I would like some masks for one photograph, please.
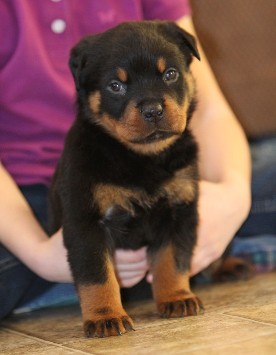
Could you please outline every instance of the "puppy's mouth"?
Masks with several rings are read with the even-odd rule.
[[[140,139],[136,139],[131,141],[131,143],[138,144],[147,144],[164,140],[170,138],[170,137],[178,135],[176,132],[170,131],[160,130],[156,130],[147,136]]]

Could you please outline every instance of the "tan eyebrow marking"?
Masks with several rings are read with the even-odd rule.
[[[126,70],[122,68],[118,68],[117,71],[117,75],[120,81],[125,82],[127,81],[127,74]]]
[[[165,71],[166,67],[166,61],[163,57],[159,57],[157,60],[157,67],[158,71],[162,74]]]

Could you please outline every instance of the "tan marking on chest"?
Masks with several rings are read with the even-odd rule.
[[[134,207],[133,203],[143,207],[150,207],[155,202],[155,198],[152,197],[142,190],[125,188],[126,187],[117,186],[110,184],[98,184],[94,191],[94,199],[99,209],[101,214],[104,215],[110,207],[115,206],[119,206],[128,211],[131,215],[135,215]]]
[[[161,198],[167,198],[170,204],[186,202],[191,202],[195,199],[197,192],[197,185],[195,167],[187,167],[176,172],[174,176],[157,189],[156,193],[151,195],[140,189],[134,189],[108,184],[98,184],[93,192],[94,202],[99,209],[102,216],[106,214],[109,208],[116,206],[119,206],[129,212],[133,217],[135,214],[134,204],[138,205],[144,208],[151,208]]]
[[[164,195],[167,196],[168,200],[172,203],[191,202],[196,198],[197,190],[196,170],[192,165],[187,167],[180,170],[176,171],[174,177],[164,183],[162,187]]]

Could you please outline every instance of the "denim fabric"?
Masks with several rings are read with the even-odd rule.
[[[266,272],[276,270],[276,136],[269,137],[257,140],[251,143],[252,165],[252,207],[248,218],[238,232],[232,243],[232,254],[248,260],[254,265],[257,272]]]
[[[248,218],[241,228],[237,233],[239,237],[248,237],[265,234],[276,235],[276,136],[260,139],[251,143],[252,167],[252,207]]]
[[[264,235],[253,236],[249,238],[240,238],[238,237],[233,240],[232,247],[232,255],[238,256],[250,262],[254,267],[256,272],[260,273],[263,272],[270,272],[276,270],[276,235]]]
[[[39,309],[47,307],[52,307],[70,305],[78,303],[78,297],[76,293],[75,288],[73,284],[67,283],[52,283],[45,287],[45,281],[39,278],[37,278],[31,285],[24,297],[13,311],[14,314],[18,314],[28,312]]]
[[[36,277],[30,270],[23,265],[11,254],[4,247],[0,245],[0,319],[1,319],[8,315],[16,306],[20,301],[22,299],[23,295],[27,293],[31,285],[34,281]]]

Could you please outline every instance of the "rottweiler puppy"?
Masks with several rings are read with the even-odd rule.
[[[196,240],[198,219],[197,207],[198,189],[197,145],[189,128],[189,123],[196,104],[194,80],[190,71],[190,65],[193,57],[200,59],[194,38],[172,22],[154,21],[124,23],[103,33],[83,38],[71,51],[70,66],[75,82],[77,94],[77,117],[66,138],[64,150],[54,178],[51,193],[52,221],[52,232],[63,226],[64,242],[68,252],[68,257],[81,306],[86,337],[101,337],[121,334],[133,329],[133,322],[124,309],[120,297],[120,289],[113,263],[114,248],[138,249],[146,244],[153,277],[152,290],[160,315],[164,317],[180,317],[199,314],[203,309],[202,303],[191,290],[189,284],[189,270],[191,257]]]

